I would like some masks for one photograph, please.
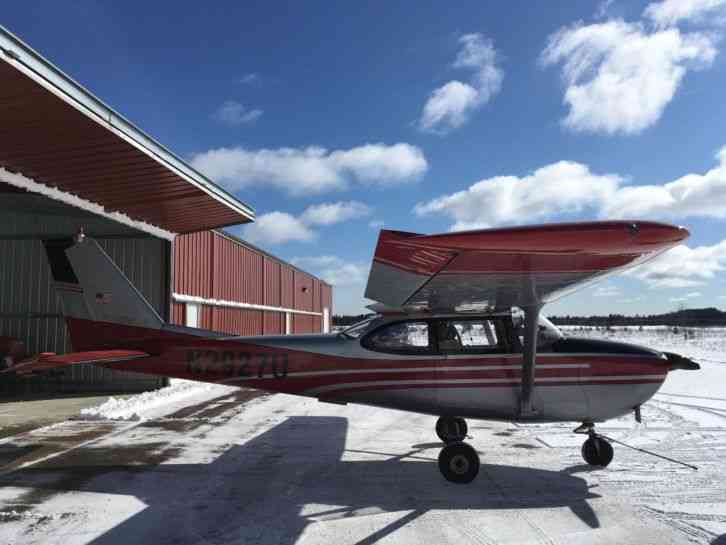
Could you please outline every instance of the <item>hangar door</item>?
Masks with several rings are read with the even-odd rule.
[[[65,353],[72,350],[61,311],[60,303],[51,284],[51,275],[41,240],[73,236],[81,226],[89,236],[95,237],[132,282],[164,318],[168,318],[169,300],[170,243],[107,219],[36,194],[16,190],[0,183],[0,336],[16,338],[22,342],[27,355],[43,352]],[[159,387],[165,383],[165,379],[132,373],[122,373],[90,366],[74,366],[58,375],[27,378],[4,377],[0,384],[0,397],[43,392],[66,393],[86,392],[137,391]]]

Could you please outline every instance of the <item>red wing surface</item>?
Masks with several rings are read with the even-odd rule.
[[[423,307],[440,311],[489,310],[548,303],[612,272],[631,268],[673,247],[688,237],[690,233],[684,228],[655,222],[635,221],[606,221],[503,228],[429,235],[383,230],[380,234],[366,290],[365,297],[392,307]]]

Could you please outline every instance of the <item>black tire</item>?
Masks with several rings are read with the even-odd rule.
[[[446,444],[463,441],[467,437],[468,427],[465,419],[457,417],[441,417],[437,420],[436,427],[436,433],[440,440]]]
[[[609,465],[613,458],[614,453],[612,445],[607,441],[599,437],[590,437],[583,443],[581,451],[583,459],[590,465],[595,466],[605,467]]]
[[[465,484],[471,482],[478,475],[480,464],[478,453],[468,444],[459,442],[446,445],[441,451],[438,458],[438,462],[439,468],[442,474],[448,481],[459,484]]]

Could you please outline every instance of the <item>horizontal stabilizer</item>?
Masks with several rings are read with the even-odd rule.
[[[13,373],[19,375],[23,375],[37,373],[54,369],[64,368],[70,366],[78,364],[103,364],[135,360],[151,356],[147,352],[132,350],[102,350],[100,351],[92,351],[69,353],[61,355],[57,355],[53,353],[42,353],[29,359],[22,361],[11,367],[2,371],[2,373]]]

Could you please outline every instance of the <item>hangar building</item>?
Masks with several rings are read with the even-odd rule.
[[[87,235],[96,238],[127,276],[167,321],[241,335],[329,332],[332,309],[332,287],[319,279],[219,229],[226,226],[254,221],[254,210],[220,188],[83,88],[4,28],[0,27],[0,286],[0,348],[11,343],[16,357],[18,339],[25,354],[72,351],[57,297],[52,287],[42,240],[69,237],[82,228]],[[6,375],[0,379],[0,397],[30,392],[135,391],[158,387],[163,379],[78,365],[58,376],[16,380]]]

